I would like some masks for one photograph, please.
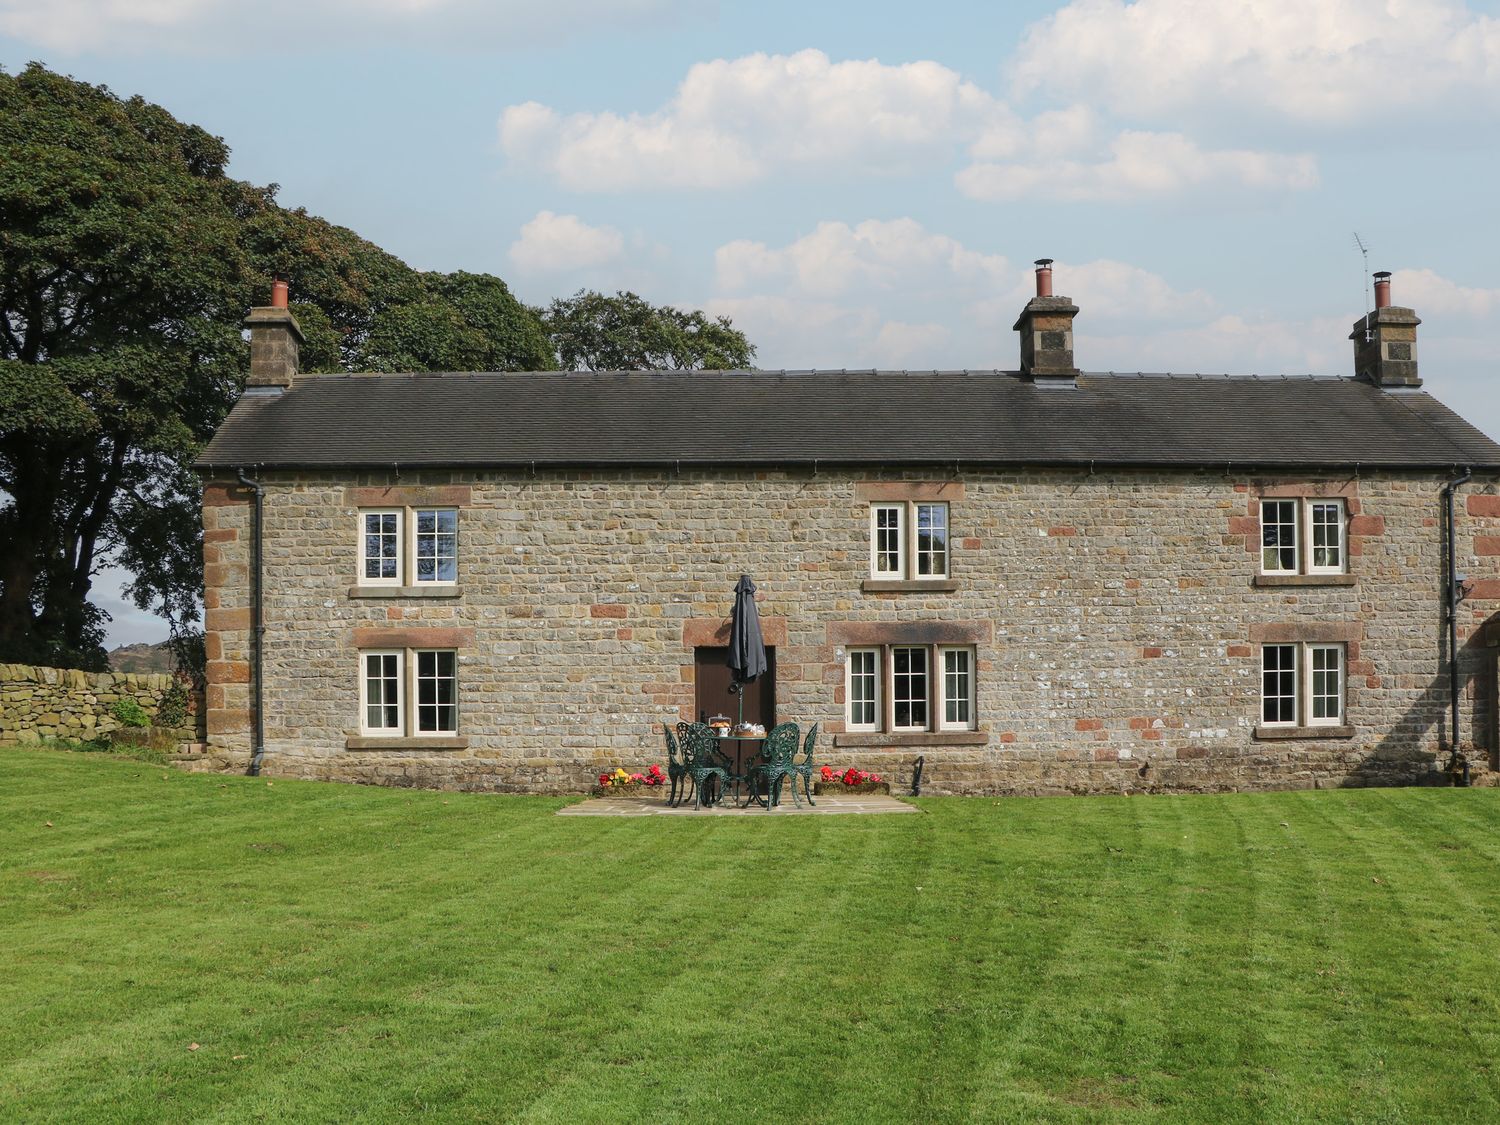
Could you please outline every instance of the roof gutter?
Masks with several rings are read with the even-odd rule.
[[[249,776],[259,776],[265,750],[265,731],[263,701],[263,638],[264,634],[263,613],[262,552],[263,530],[263,490],[261,485],[247,476],[243,468],[236,468],[239,483],[253,492],[253,532],[251,574],[252,590],[252,612],[251,627],[254,730],[252,756],[248,772]]]
[[[773,469],[868,469],[907,466],[961,466],[974,469],[1075,468],[1097,474],[1100,469],[1147,471],[1222,471],[1231,465],[1236,472],[1253,475],[1297,471],[1337,472],[1347,470],[1356,474],[1369,470],[1417,472],[1452,469],[1452,461],[1408,462],[1359,460],[1351,462],[1238,460],[1166,461],[1127,461],[1085,457],[1020,459],[947,453],[931,456],[848,458],[822,456],[793,459],[768,457],[740,460],[690,457],[618,460],[576,458],[552,460],[525,458],[467,461],[401,462],[407,471],[512,470],[533,474],[538,470],[588,470]],[[391,470],[391,460],[320,462],[257,462],[259,468],[280,471],[366,471]],[[198,460],[192,467],[202,473],[235,469],[240,462],[220,463]],[[1476,462],[1471,467],[1481,471],[1500,471],[1500,462]]]

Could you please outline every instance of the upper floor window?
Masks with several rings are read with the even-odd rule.
[[[402,512],[398,510],[367,510],[360,513],[361,535],[361,555],[360,578],[362,582],[373,584],[400,584],[401,578],[400,551]]]
[[[1261,540],[1261,573],[1269,575],[1325,574],[1343,573],[1347,567],[1345,506],[1342,499],[1309,498],[1263,499],[1260,506]]]
[[[363,509],[358,513],[360,542],[359,583],[363,585],[389,585],[394,586],[423,584],[448,585],[456,583],[458,566],[458,511],[452,508],[399,508],[395,509]]]
[[[904,501],[871,504],[871,577],[878,579],[902,580],[945,579],[949,572],[949,545],[948,506],[946,502]]]

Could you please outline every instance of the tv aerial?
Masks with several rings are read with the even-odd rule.
[[[1365,318],[1365,343],[1370,343],[1372,336],[1368,309],[1373,309],[1373,297],[1370,290],[1369,248],[1356,230],[1353,234],[1353,241],[1363,258],[1363,265],[1362,274],[1367,312]]]

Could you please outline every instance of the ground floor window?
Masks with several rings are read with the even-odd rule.
[[[457,653],[451,650],[423,650],[410,649],[361,652],[361,733],[366,735],[400,737],[405,735],[456,734],[458,727]],[[407,705],[414,698],[414,708]]]
[[[1302,643],[1264,644],[1262,651],[1261,723],[1265,725],[1295,726],[1338,725],[1344,722],[1345,653],[1343,644]]]
[[[973,730],[975,715],[975,655],[971,647],[926,645],[888,645],[849,649],[846,658],[846,731],[922,732],[936,730]]]

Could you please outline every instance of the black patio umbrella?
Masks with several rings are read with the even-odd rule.
[[[743,685],[755,680],[767,671],[767,659],[755,597],[756,587],[748,575],[741,575],[735,590],[727,663],[732,675],[731,691],[738,695],[739,709],[738,721],[743,722]]]

